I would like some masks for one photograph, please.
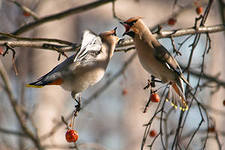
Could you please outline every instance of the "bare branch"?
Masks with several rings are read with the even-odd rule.
[[[3,40],[5,41],[0,41],[0,46],[4,46],[6,44],[14,48],[17,47],[27,47],[43,49],[49,50],[53,50],[58,52],[62,52],[75,51],[78,47],[79,49],[79,45],[75,44],[71,46],[62,45],[56,44],[49,42],[44,42],[28,41],[7,41]]]
[[[4,33],[0,33],[0,35],[3,35],[4,37],[16,39],[16,41],[10,40],[11,41],[5,40],[0,40],[0,46],[3,45],[3,47],[6,43],[12,47],[28,47],[44,49],[54,50],[58,52],[64,52],[73,51],[78,48],[79,48],[79,44],[66,41],[57,39],[41,38],[32,38],[20,37],[10,34]],[[156,33],[153,35],[157,38],[165,38],[182,36],[191,34],[202,33],[213,33],[218,32],[225,31],[225,25],[214,25],[216,26],[200,27],[196,29],[194,28],[189,28],[177,30],[165,31],[161,31],[160,33]],[[116,52],[119,51],[128,51],[134,48],[135,47],[125,48],[124,47],[133,45],[133,40],[129,38],[128,39],[124,39],[117,45]]]
[[[37,14],[30,9],[24,5],[21,4],[15,0],[7,0],[9,1],[13,3],[14,3],[25,12],[29,14],[36,20],[40,19],[39,18]]]
[[[22,120],[23,116],[22,118],[20,111],[21,113],[20,109],[21,110],[18,104],[17,105],[17,101],[13,94],[12,89],[10,85],[10,81],[7,74],[1,61],[0,62],[0,75],[3,81],[4,85],[4,89],[7,95],[8,95],[8,99],[18,120],[20,124],[22,129],[27,136],[31,139],[34,144],[39,150],[43,150],[43,148],[40,143],[39,138],[35,136],[32,132],[27,126],[23,119]]]
[[[41,18],[40,19],[33,22],[31,22],[21,27],[11,34],[18,35],[19,35],[25,32],[38,26],[48,22],[56,20],[60,20],[61,19],[69,16],[75,14],[83,12],[88,10],[93,9],[102,5],[115,1],[116,0],[103,0],[94,2],[88,4],[73,8],[71,8],[62,12],[58,13],[48,16]]]
[[[199,77],[201,76],[203,79],[208,80],[217,84],[225,88],[225,81],[220,80],[215,76],[210,75],[205,73],[197,72],[199,71],[189,70],[190,74],[194,76]]]
[[[0,133],[6,134],[10,134],[23,137],[27,137],[27,135],[23,133],[18,131],[14,131],[10,129],[8,129],[0,128]]]
[[[167,31],[162,31],[159,33],[155,33],[154,36],[158,39],[164,38],[175,37],[183,36],[192,34],[207,33],[214,33],[218,32],[225,31],[225,25],[216,25],[212,26],[207,26],[195,28],[190,28],[182,29]],[[119,47],[131,45],[133,44],[133,40],[129,38],[129,39],[122,41],[121,40],[121,45],[120,43]]]

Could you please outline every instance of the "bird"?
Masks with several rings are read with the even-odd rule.
[[[37,80],[37,81],[27,84],[26,87],[41,88],[48,85],[57,85],[61,86],[64,90],[71,91],[71,95],[73,99],[75,99],[79,106],[79,102],[81,102],[77,100],[80,95],[82,91],[86,90],[88,87],[92,86],[98,82],[102,79],[106,71],[106,69],[110,60],[113,55],[116,46],[120,38],[116,36],[116,27],[112,30],[101,33],[97,35],[93,32],[89,30],[84,30],[82,42],[79,50],[74,54],[66,59],[61,63],[55,67],[49,72]]]
[[[184,93],[184,89],[183,82],[184,82],[189,86],[191,87],[190,83],[186,80],[178,63],[175,59],[168,51],[164,46],[159,43],[159,42],[153,35],[147,26],[142,19],[143,18],[138,16],[136,17],[132,17],[125,21],[120,23],[125,27],[125,31],[122,35],[127,35],[133,38],[134,43],[136,48],[139,60],[145,70],[150,73],[153,77],[156,77],[162,81],[162,83],[169,83],[170,87],[166,98],[167,102],[171,96],[170,93],[172,90],[172,97],[171,104],[176,108],[177,108],[179,103],[179,107],[183,111],[184,111],[188,110],[188,106]]]

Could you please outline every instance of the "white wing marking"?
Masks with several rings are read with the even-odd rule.
[[[89,30],[85,30],[83,34],[83,38],[82,42],[81,47],[76,56],[74,59],[74,63],[77,59],[80,59],[84,57],[88,52],[89,51],[100,51],[102,46],[102,43],[101,38],[90,31]]]

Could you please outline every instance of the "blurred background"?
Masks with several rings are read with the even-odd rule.
[[[79,139],[77,145],[79,150],[87,149],[94,150],[104,149],[115,150],[135,150],[140,149],[145,129],[143,125],[147,123],[154,113],[157,104],[151,103],[146,114],[142,112],[149,97],[149,90],[143,90],[150,76],[141,66],[136,56],[123,73],[88,105],[79,114],[75,121],[75,129],[79,135]],[[39,89],[26,88],[24,85],[39,78],[65,59],[63,55],[58,62],[58,53],[55,51],[31,48],[16,48],[16,65],[19,73],[16,77],[12,63],[12,53],[10,52],[5,56],[0,56],[0,60],[3,64],[8,74],[13,92],[18,104],[27,111],[28,115],[24,119],[28,128],[40,138],[41,144],[46,149],[67,149],[75,145],[65,142],[66,125],[62,124],[51,134],[52,128],[61,122],[61,116],[65,117],[70,115],[74,109],[75,103],[71,97],[70,93],[57,86],[49,86]],[[151,28],[161,24],[163,30],[179,29],[193,27],[198,14],[196,14],[196,7],[201,6],[204,10],[208,4],[208,0],[117,0],[115,3],[115,12],[118,17],[125,20],[133,16],[142,16],[146,24]],[[96,33],[98,33],[118,27],[118,35],[121,39],[124,31],[123,27],[113,15],[112,8],[112,2],[98,7],[38,26],[21,35],[22,37],[50,38],[59,39],[77,43],[81,42],[82,33],[85,29],[89,29]],[[199,99],[200,103],[206,106],[208,115],[213,118],[216,130],[216,132],[210,133],[206,138],[207,124],[206,118],[198,133],[190,144],[189,149],[202,149],[203,139],[208,138],[206,150],[219,149],[217,137],[223,147],[225,132],[223,125],[225,122],[224,116],[225,112],[223,103],[225,93],[224,86],[215,86],[218,84],[212,84],[211,86],[203,88],[196,95]],[[17,119],[3,87],[3,79],[0,80],[0,150],[20,150],[37,149],[35,145],[25,133]],[[225,44],[224,31],[210,34],[211,40],[211,50],[206,56],[205,61],[204,72],[223,82],[225,81],[225,58]],[[22,26],[34,20],[32,16],[25,14],[23,10],[10,0],[0,0],[0,32],[9,33],[13,32]],[[40,17],[51,15],[71,8],[94,2],[93,0],[16,0],[33,11]],[[107,69],[107,73],[104,78],[96,85],[88,89],[82,93],[82,103],[89,98],[113,76],[121,69],[123,65],[136,50],[132,50],[127,52],[116,52],[113,57]],[[207,26],[211,25],[224,24],[224,9],[221,5],[222,0],[214,0],[206,24]],[[187,134],[198,127],[201,120],[201,116],[197,107],[193,106],[189,113],[183,132]],[[202,60],[202,56],[206,40],[206,36],[201,36],[193,57],[192,69],[199,71]],[[182,56],[175,57],[181,65],[186,66],[191,51],[190,44],[193,43],[194,37],[192,37],[182,46],[181,50]],[[176,129],[177,123],[179,119],[180,111],[173,110],[167,122],[169,130]],[[169,38],[165,38],[158,40],[173,54],[173,47]],[[152,125],[151,129],[159,133],[160,129],[160,123],[157,117]],[[160,138],[157,138],[152,148],[155,149],[163,149]],[[186,36],[173,38],[176,46],[186,38]],[[144,149],[149,149],[148,145],[155,139],[151,137],[147,139]],[[192,76],[190,80],[193,87],[197,86],[197,78]],[[175,21],[174,25],[168,25],[168,20],[172,17]],[[170,104],[166,102],[165,107],[166,111],[171,110]],[[182,144],[187,145],[189,140],[182,139]],[[73,52],[68,52],[67,55],[73,54]],[[168,143],[171,145],[172,141]]]

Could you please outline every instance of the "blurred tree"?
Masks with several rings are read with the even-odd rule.
[[[128,149],[133,150],[140,149],[223,149],[225,132],[223,127],[224,119],[224,92],[225,83],[224,78],[225,74],[223,66],[224,58],[225,2],[221,0],[195,0],[191,1],[181,0],[136,0],[132,1],[124,0],[103,0],[99,1],[89,0],[85,1],[61,0],[47,0],[43,1],[37,0],[0,0],[0,79],[0,150],[11,149],[94,149],[98,150],[105,149]],[[118,36],[122,38],[124,30],[118,21],[125,20],[132,16],[142,16],[154,34],[178,61],[182,66],[187,78],[191,83],[194,89],[185,89],[190,109],[182,114],[180,110],[175,111],[165,99],[163,92],[166,86],[156,83],[156,88],[150,86],[148,90],[143,90],[151,76],[142,68],[136,56],[132,40],[126,37],[118,45],[113,58],[107,70],[107,74],[101,82],[82,93],[83,100],[81,107],[81,111],[75,119],[75,128],[78,132],[79,138],[76,144],[70,144],[65,141],[66,126],[61,119],[63,115],[68,123],[75,105],[69,93],[56,86],[51,86],[40,89],[25,89],[25,83],[36,79],[49,71],[65,59],[64,54],[71,55],[81,41],[82,33],[86,28],[98,33],[118,27]],[[146,113],[142,113],[150,95],[149,89],[157,89],[161,99],[159,103],[150,103]],[[60,61],[56,60],[60,55]],[[12,56],[15,51],[15,57]],[[15,75],[18,70],[18,76]]]

